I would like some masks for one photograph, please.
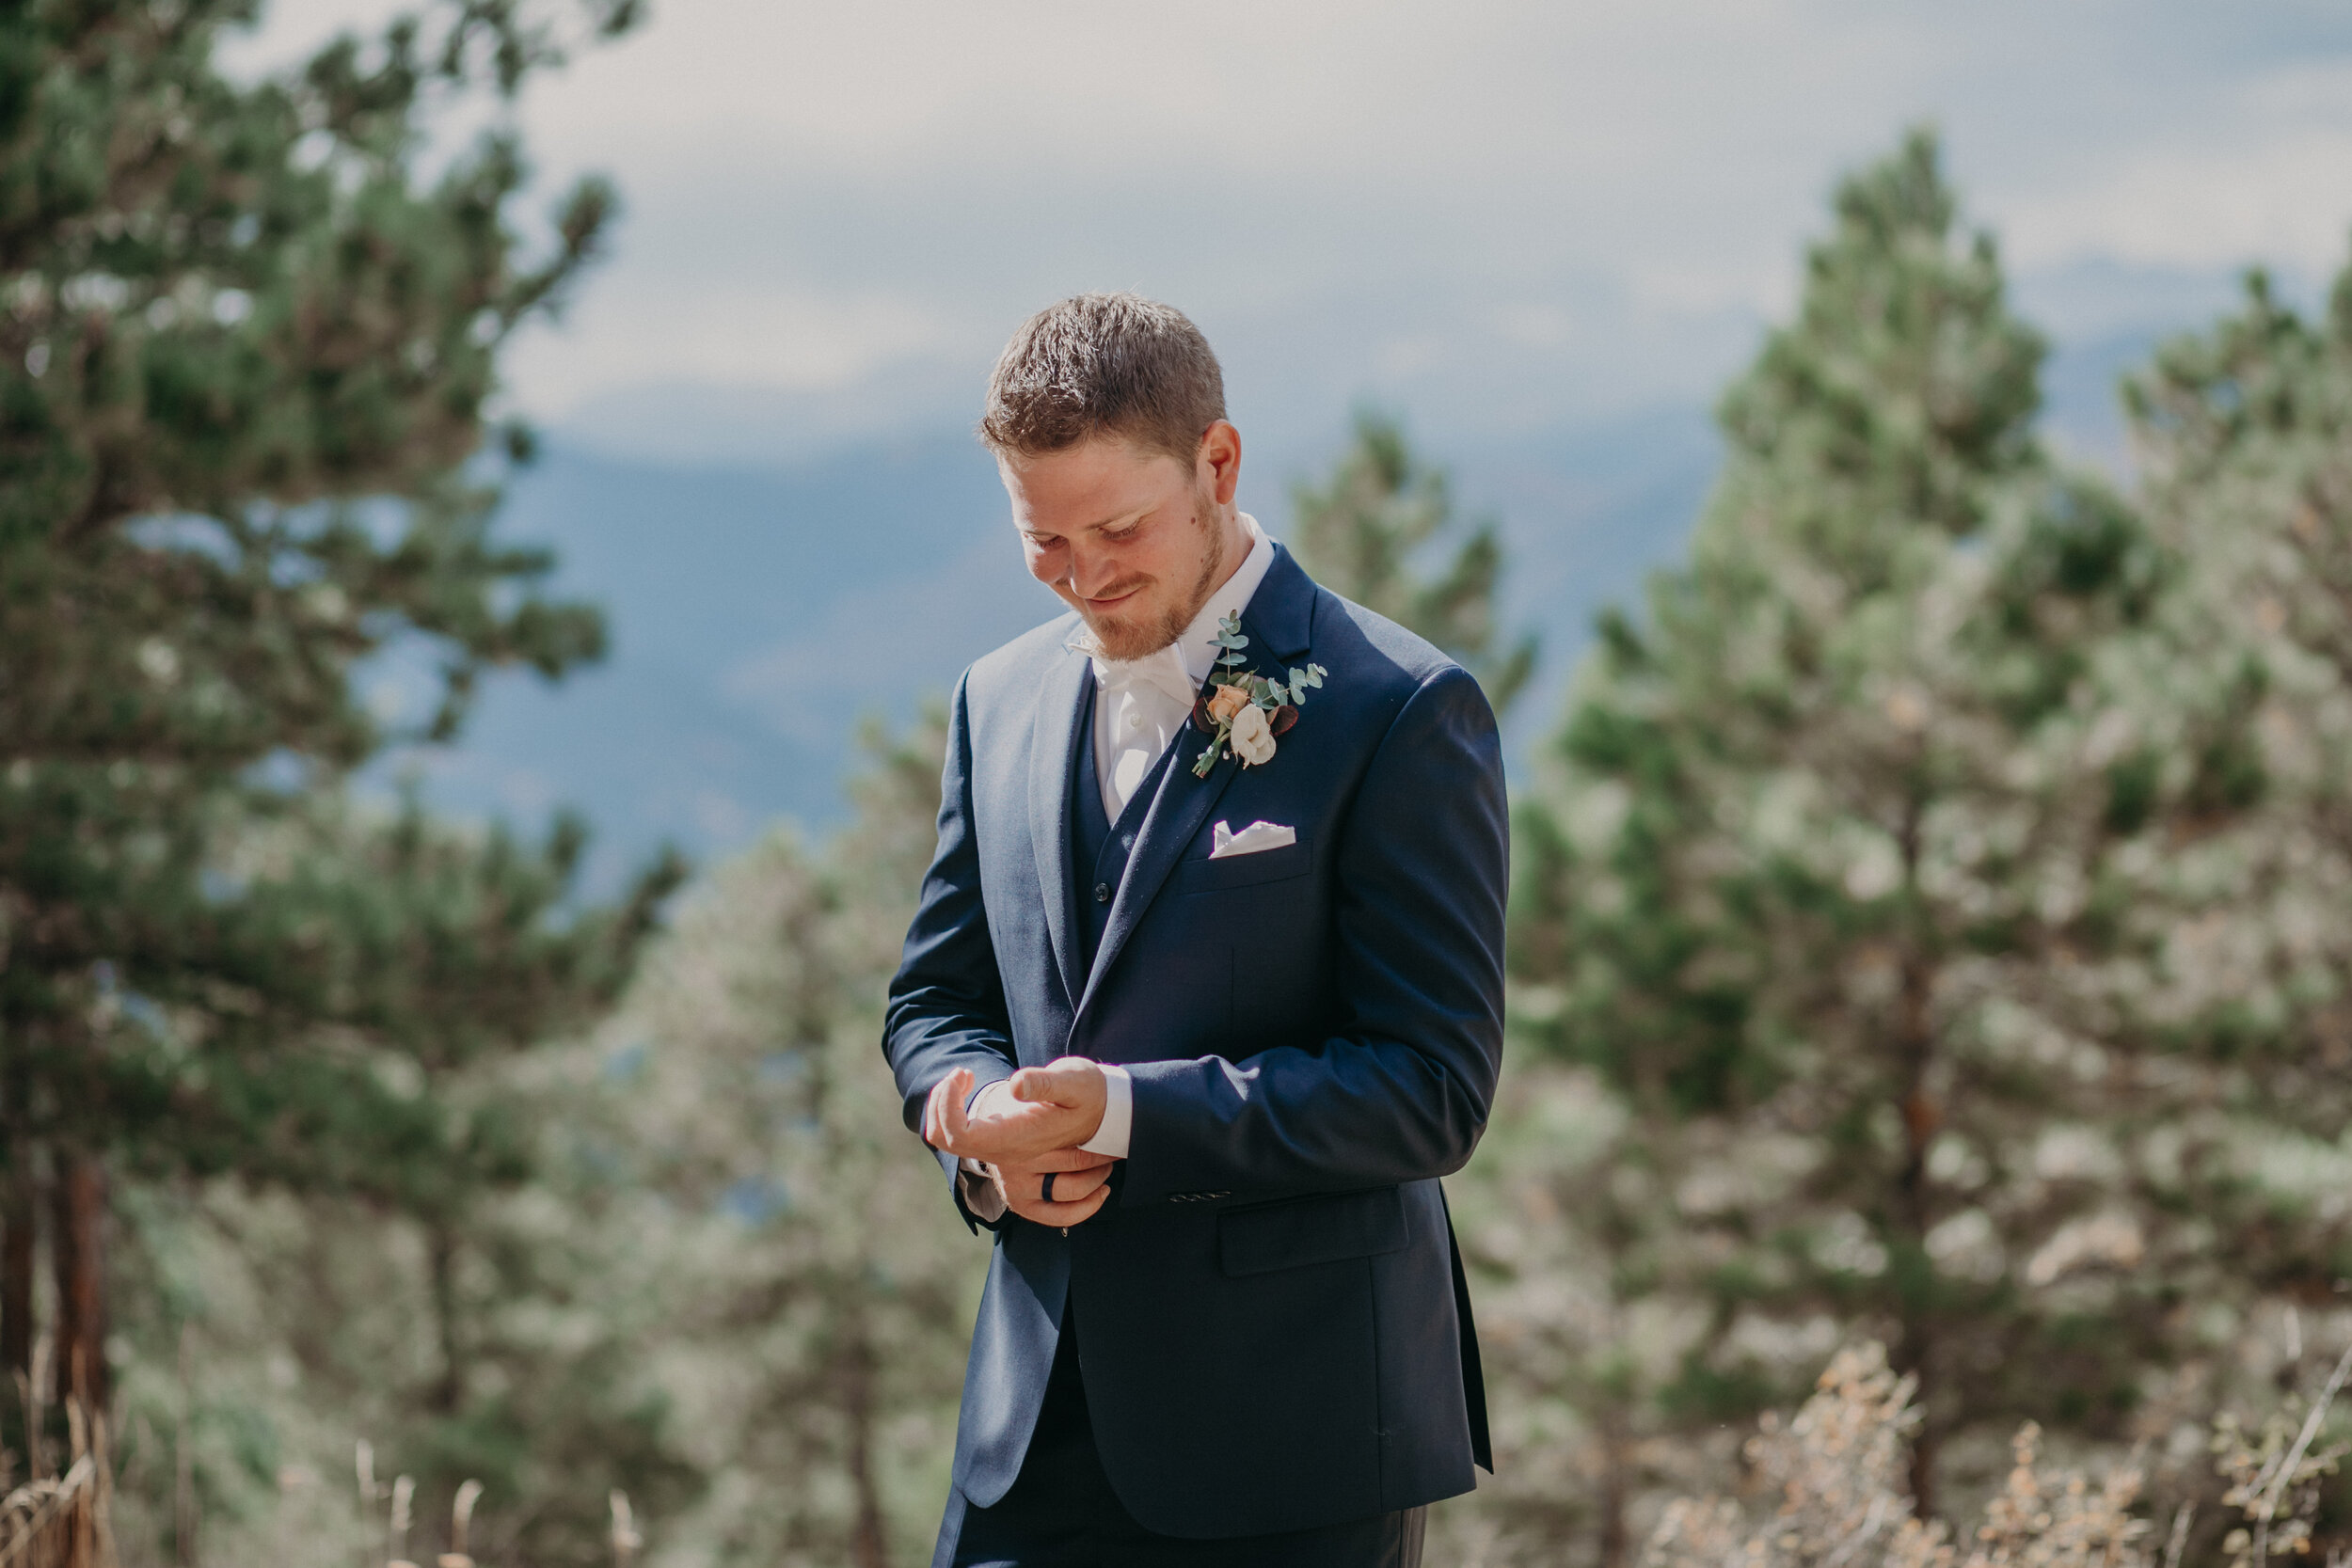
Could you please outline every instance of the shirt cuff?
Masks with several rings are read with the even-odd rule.
[[[992,1224],[1001,1219],[1007,1209],[1002,1195],[983,1164],[969,1157],[960,1159],[958,1183],[966,1207],[979,1220]]]
[[[1123,1159],[1128,1156],[1133,1118],[1133,1084],[1131,1074],[1122,1067],[1104,1063],[1102,1069],[1105,1082],[1105,1104],[1103,1119],[1095,1134],[1080,1146],[1082,1150],[1114,1159]]]

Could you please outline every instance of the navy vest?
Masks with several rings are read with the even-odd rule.
[[[1104,810],[1095,757],[1094,734],[1096,695],[1091,676],[1079,745],[1082,756],[1076,774],[1076,799],[1070,814],[1075,900],[1080,911],[1085,939],[1084,953],[1086,970],[1091,972],[1112,906],[1144,819],[1186,731],[1181,728],[1130,797],[1116,822],[1110,821]]]

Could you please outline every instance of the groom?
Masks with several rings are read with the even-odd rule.
[[[1085,294],[1045,309],[1016,333],[994,371],[980,433],[997,459],[1030,571],[1074,610],[978,660],[955,692],[936,850],[890,994],[884,1043],[910,1121],[938,1155],[961,1210],[996,1238],[967,1371],[950,1496],[933,1566],[1407,1568],[1419,1562],[1425,1504],[1472,1488],[1472,1462],[1490,1466],[1477,1346],[1439,1179],[1466,1163],[1489,1115],[1501,1049],[1507,812],[1494,716],[1472,677],[1420,638],[1322,589],[1234,503],[1242,448],[1208,342],[1181,312],[1130,294]]]

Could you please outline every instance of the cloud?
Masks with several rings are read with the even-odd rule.
[[[912,365],[957,365],[975,377],[1023,313],[1079,287],[1143,287],[1216,323],[1227,356],[1270,375],[1262,396],[1477,398],[1525,418],[1705,395],[1794,293],[1800,253],[1833,180],[1923,118],[1942,125],[1974,211],[2001,230],[2024,268],[2077,272],[2090,263],[2212,271],[2265,257],[2306,271],[2332,265],[2352,211],[2352,24],[2317,0],[2220,8],[2198,0],[1983,0],[1968,7],[1889,7],[1877,0],[1460,0],[1447,7],[1359,0],[1200,0],[1177,12],[1134,0],[911,0],[878,8],[780,0],[660,0],[648,28],[532,88],[522,116],[550,183],[590,167],[613,173],[628,203],[616,250],[567,324],[527,341],[511,368],[523,404],[553,419],[640,386],[703,383],[795,392],[882,384]],[[331,18],[380,10],[374,0],[293,0],[249,55],[319,37]]]
[[[2352,220],[2352,125],[2342,129],[2296,130],[2233,150],[2156,151],[2130,159],[2097,180],[2017,203],[2007,214],[2011,254],[2023,266],[2051,265],[2096,256],[2151,266],[2235,270],[2259,263],[2316,275],[2344,264]]]
[[[782,391],[821,390],[854,384],[937,344],[945,334],[935,312],[925,301],[903,291],[846,289],[825,292],[782,278],[729,277],[713,286],[688,287],[643,269],[630,269],[593,289],[559,328],[527,335],[506,366],[516,381],[561,397],[560,388],[586,389],[663,380],[753,385]]]

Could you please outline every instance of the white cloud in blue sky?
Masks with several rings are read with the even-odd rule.
[[[2230,272],[2263,261],[2308,287],[2337,265],[2352,228],[2352,12],[2299,0],[2226,7],[2192,0],[1974,0],[1964,7],[1869,0],[1581,0],[1576,4],[1202,0],[1179,8],[1108,0],[897,0],[885,7],[777,0],[657,0],[650,26],[531,90],[522,119],[550,179],[595,167],[616,177],[628,207],[615,250],[564,325],[521,344],[512,369],[525,407],[627,440],[725,442],[725,409],[750,421],[942,420],[965,414],[994,347],[1026,310],[1076,288],[1135,286],[1178,302],[1204,323],[1229,361],[1237,405],[1284,438],[1362,395],[1401,403],[1438,436],[1705,398],[1750,350],[1756,323],[1785,307],[1831,180],[1922,119],[1939,123],[1974,214],[1998,230],[2027,300],[2061,334],[2127,331],[2216,297]],[[283,55],[376,0],[278,0],[255,55]]]
[[[501,683],[465,749],[434,757],[438,800],[531,816],[549,797],[586,804],[607,830],[603,879],[663,833],[716,854],[780,810],[824,820],[856,712],[904,715],[974,657],[1057,607],[1021,570],[988,463],[965,434],[994,351],[1026,312],[1075,289],[1134,286],[1183,305],[1217,343],[1248,451],[1244,501],[1280,529],[1285,482],[1321,467],[1361,398],[1405,412],[1422,450],[1454,467],[1467,506],[1500,515],[1510,558],[1505,617],[1544,630],[1548,662],[1513,721],[1523,740],[1550,723],[1591,614],[1679,548],[1714,462],[1702,410],[1788,306],[1833,182],[1923,119],[1938,124],[1973,217],[1998,231],[2024,308],[2065,345],[2048,372],[2053,438],[2077,453],[2121,459],[2111,387],[2157,332],[2193,326],[2229,299],[2239,268],[2267,262],[2305,299],[2338,268],[2352,232],[2352,8],[2336,0],[655,0],[648,27],[532,87],[519,112],[548,194],[585,169],[612,174],[627,205],[612,250],[559,326],[532,329],[510,362],[516,400],[558,436],[550,462],[516,490],[507,525],[562,548],[564,586],[612,606],[615,657],[554,694]],[[232,51],[245,71],[290,61],[332,31],[423,0],[272,0],[263,34]]]

